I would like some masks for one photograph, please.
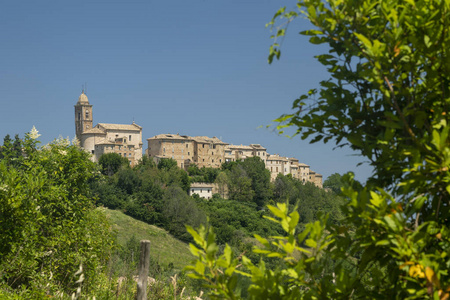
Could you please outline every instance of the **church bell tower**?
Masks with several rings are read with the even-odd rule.
[[[93,124],[92,104],[90,105],[87,97],[83,90],[81,95],[79,97],[78,101],[75,106],[75,124],[76,136],[79,142],[82,143],[82,133],[92,128]]]

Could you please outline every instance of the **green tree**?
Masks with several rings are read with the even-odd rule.
[[[271,196],[272,192],[270,180],[271,175],[269,170],[265,168],[265,164],[260,158],[255,156],[246,159],[241,163],[247,175],[251,180],[251,186],[255,194],[253,200],[259,207],[263,207],[267,202]]]
[[[342,175],[339,174],[339,173],[335,173],[331,175],[323,182],[323,187],[326,188],[328,188],[334,192],[338,194],[342,193],[341,192],[341,187],[343,186],[342,179]]]
[[[201,224],[205,222],[205,216],[203,212],[199,210],[194,200],[190,197],[178,186],[172,186],[167,189],[164,194],[164,209],[163,207],[164,215],[168,221],[168,230],[178,238],[184,241],[191,241],[191,236],[187,233],[185,225],[199,226]]]
[[[164,159],[160,159],[157,166],[159,170],[160,169],[163,169],[168,170],[177,166],[177,164],[176,160],[169,158],[162,158]]]
[[[134,170],[130,168],[121,168],[116,174],[115,178],[116,182],[116,186],[123,190],[124,191],[129,195],[133,194],[133,192],[139,190],[141,184],[141,180]]]
[[[252,180],[248,176],[241,164],[235,164],[229,173],[228,178],[229,178],[228,183],[228,194],[229,198],[238,201],[252,202],[255,194],[254,190],[252,188]]]
[[[114,174],[123,166],[129,166],[129,162],[128,159],[116,153],[106,153],[108,154],[103,154],[99,159],[99,165],[101,166],[101,170],[104,175],[112,176]]]
[[[228,197],[228,187],[229,181],[228,176],[226,171],[221,171],[217,176],[215,182],[216,183],[218,187],[218,191],[221,197],[224,199]]]
[[[262,262],[256,266],[243,256],[242,263],[248,271],[235,270],[238,264],[229,247],[215,260],[217,251],[211,238],[212,231],[202,227],[198,232],[189,229],[200,248],[193,249],[198,264],[189,268],[194,272],[193,276],[207,281],[212,289],[212,296],[234,299],[240,296],[234,288],[237,273],[250,277],[253,283],[248,290],[252,298],[279,299],[448,299],[450,295],[449,255],[450,243],[449,212],[450,186],[449,116],[450,90],[450,1],[434,0],[388,1],[304,0],[297,3],[300,12],[279,10],[270,24],[276,29],[275,39],[285,35],[287,25],[301,15],[310,20],[314,28],[301,33],[310,37],[310,43],[328,45],[329,53],[316,56],[320,63],[326,66],[332,78],[320,83],[320,88],[311,90],[293,102],[294,113],[279,117],[279,129],[294,127],[303,139],[312,138],[311,142],[333,141],[340,147],[346,144],[369,160],[375,171],[364,186],[355,181],[351,173],[344,176],[342,193],[347,199],[343,208],[345,217],[339,225],[328,222],[326,216],[309,225],[299,235],[296,230],[300,217],[296,211],[290,212],[285,204],[270,207],[275,221],[283,227],[286,235],[273,241],[257,237],[261,244],[255,251],[263,256],[278,257],[280,261],[278,270],[268,270]],[[270,50],[269,62],[281,56],[279,46],[276,41]],[[280,18],[288,21],[278,26]]]
[[[69,146],[68,141],[60,139],[42,148],[38,148],[35,136],[30,133],[21,142],[21,164],[10,164],[18,158],[8,153],[0,162],[0,246],[0,281],[2,288],[15,289],[19,292],[28,289],[34,295],[29,298],[37,298],[50,296],[62,291],[71,294],[77,286],[72,277],[82,264],[85,279],[83,283],[86,293],[90,291],[104,272],[113,241],[112,233],[106,218],[100,210],[95,210],[89,194],[88,182],[96,172],[96,165],[88,158],[88,153],[75,146]],[[10,148],[13,153],[18,151]]]

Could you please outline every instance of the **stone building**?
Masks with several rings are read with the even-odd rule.
[[[266,167],[271,173],[271,181],[275,181],[276,177],[280,174],[286,175],[291,174],[292,177],[303,182],[303,183],[310,182],[314,183],[318,187],[322,188],[322,175],[315,172],[311,170],[309,166],[303,163],[299,163],[299,160],[295,158],[282,157],[277,154],[273,155],[267,155]]]
[[[308,181],[313,183],[317,186],[321,188],[323,187],[322,182],[322,175],[313,171],[310,171],[309,175],[309,179]]]
[[[177,165],[181,168],[186,170],[191,163],[196,164],[199,168],[206,167],[219,168],[224,161],[225,146],[229,144],[223,142],[216,137],[211,138],[204,136],[198,136],[192,137],[184,135],[174,134],[160,134],[148,139],[147,138],[148,144],[147,155],[153,158],[157,163],[160,159],[171,158],[177,161]]]
[[[225,148],[225,161],[228,162],[239,160],[244,160],[249,157],[257,156],[260,157],[263,162],[266,163],[267,155],[266,148],[265,148],[258,144],[250,144],[249,146],[243,145],[227,145]]]
[[[75,106],[75,125],[76,137],[80,143],[80,147],[92,154],[92,160],[97,161],[103,153],[117,153],[122,156],[127,158],[133,167],[142,157],[142,128],[133,122],[132,124],[117,124],[99,123],[93,127],[93,108],[83,90]]]

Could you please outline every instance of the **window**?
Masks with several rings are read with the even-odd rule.
[[[213,149],[216,149],[216,145],[213,145]]]
[[[129,157],[131,157],[131,153],[129,153]]]
[[[212,163],[214,163],[214,159],[212,159]]]
[[[172,153],[174,153],[174,148],[172,148]]]
[[[163,151],[165,154],[165,148],[164,146]]]
[[[188,152],[188,157],[190,154],[190,152]]]
[[[93,153],[91,154],[94,154],[94,150],[90,151]]]
[[[81,113],[79,111],[78,116],[78,120],[81,120]]]
[[[202,148],[204,148],[205,144],[202,144]]]
[[[212,155],[214,155],[214,152],[212,152]]]
[[[276,172],[278,172],[278,167],[276,167]]]
[[[186,148],[188,148],[188,144],[186,144]]]
[[[126,153],[124,153],[124,157],[126,157]]]
[[[194,193],[194,189],[192,189],[191,192]]]
[[[209,193],[210,191],[208,188],[207,192]]]
[[[89,112],[87,109],[85,112],[86,119],[90,118],[89,117]]]

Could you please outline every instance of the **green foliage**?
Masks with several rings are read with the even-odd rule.
[[[339,173],[335,173],[331,175],[323,182],[323,187],[332,190],[334,193],[339,194],[341,193],[341,189],[343,185],[342,180],[342,175],[339,174]]]
[[[215,182],[216,179],[220,171],[216,168],[210,168],[202,167],[200,170],[197,165],[193,164],[190,164],[188,168],[188,173],[191,178],[191,182],[202,182],[211,183]]]
[[[256,156],[245,159],[242,163],[243,168],[247,175],[251,180],[251,187],[255,193],[253,201],[260,207],[262,207],[265,205],[272,195],[270,180],[271,177],[270,172],[265,166],[265,164],[259,157]]]
[[[74,146],[69,146],[68,141],[61,139],[39,149],[31,134],[27,134],[24,140],[20,141],[21,149],[7,146],[2,147],[2,158],[0,162],[0,242],[0,280],[6,289],[28,290],[32,292],[40,290],[42,294],[49,295],[59,292],[71,293],[76,286],[73,275],[83,264],[85,280],[84,285],[89,292],[104,269],[113,245],[112,231],[102,211],[95,210],[89,195],[88,181],[97,172],[95,164],[90,161],[87,153]]]
[[[198,202],[200,207],[208,216],[209,220],[209,224],[215,228],[218,243],[223,244],[228,243],[234,246],[236,246],[243,242],[244,237],[250,237],[254,234],[258,234],[262,236],[268,236],[278,234],[279,227],[264,218],[265,212],[263,211],[258,211],[255,204],[231,200],[217,199],[213,201],[203,201],[201,200]]]
[[[129,166],[129,162],[128,159],[116,153],[106,153],[108,154],[103,154],[99,159],[98,165],[99,164],[101,168],[101,172],[105,175],[111,176],[115,174],[120,168],[125,166]]]
[[[186,232],[185,225],[198,226],[206,221],[203,211],[199,210],[194,200],[187,195],[180,187],[172,186],[165,191],[163,200],[164,202],[163,212],[168,221],[167,230],[182,241],[191,241],[190,235]]]
[[[344,217],[340,208],[344,203],[343,199],[335,194],[327,192],[325,190],[318,188],[312,183],[303,183],[293,178],[289,175],[286,176],[279,174],[276,179],[274,185],[274,193],[273,200],[282,203],[287,201],[292,207],[294,206],[298,207],[298,212],[300,216],[300,224],[303,226],[318,219],[319,214],[329,214],[329,221],[337,225],[343,217]]]
[[[255,194],[254,190],[252,188],[252,180],[248,176],[245,170],[242,165],[236,163],[228,174],[228,194],[229,198],[237,201],[248,202],[252,202]]]
[[[276,217],[271,220],[281,225],[285,231],[284,236],[276,236],[269,239],[257,237],[263,247],[255,247],[254,251],[264,257],[279,258],[279,268],[268,269],[263,261],[256,265],[243,255],[241,262],[245,269],[238,269],[239,263],[229,251],[218,257],[212,233],[202,228],[197,232],[190,230],[199,248],[192,246],[193,254],[197,256],[197,262],[190,268],[193,277],[201,279],[212,291],[210,296],[237,299],[240,295],[235,288],[237,274],[250,277],[253,284],[247,289],[251,299],[447,299],[450,295],[450,231],[449,227],[450,209],[450,153],[449,148],[450,58],[450,1],[432,0],[398,1],[300,0],[297,4],[299,12],[280,9],[269,24],[276,29],[275,39],[285,36],[287,25],[302,14],[316,27],[301,33],[310,37],[311,44],[328,44],[329,53],[317,56],[318,61],[328,68],[331,78],[293,102],[294,113],[279,117],[281,133],[285,127],[294,127],[303,139],[309,139],[313,142],[334,140],[338,147],[348,145],[369,160],[375,171],[364,186],[354,180],[351,173],[342,177],[342,195],[346,198],[343,210],[344,218],[337,223],[328,221],[327,216],[307,225],[299,235],[296,231],[301,216],[297,211],[289,212],[288,206],[280,203],[269,208]],[[274,188],[280,197],[291,197],[290,188],[286,193],[283,180]],[[275,41],[270,49],[269,62],[280,56],[279,44]],[[280,19],[288,20],[276,28]]]
[[[164,159],[160,159],[157,166],[159,170],[163,169],[168,170],[173,168],[177,166],[177,164],[176,160],[169,158],[162,158]]]
[[[252,283],[248,289],[248,299],[314,299],[318,294],[314,286],[315,278],[304,276],[309,271],[313,271],[312,275],[321,276],[323,264],[328,260],[316,255],[327,248],[331,241],[329,235],[325,234],[324,227],[327,217],[322,218],[314,223],[309,224],[303,233],[297,235],[296,230],[299,218],[297,211],[288,214],[287,204],[278,203],[276,207],[268,205],[268,208],[277,218],[267,217],[272,221],[279,224],[282,228],[285,236],[275,236],[268,239],[255,235],[261,245],[255,247],[253,251],[266,258],[275,259],[277,267],[274,271],[266,267],[266,263],[262,260],[256,265],[245,255],[236,256],[231,247],[226,244],[223,254],[219,255],[214,233],[212,229],[201,226],[197,231],[188,226],[188,230],[192,235],[196,244],[190,244],[192,254],[197,257],[195,264],[187,267],[192,278],[201,279],[205,287],[210,289],[211,298],[241,299],[241,291],[236,288],[238,279],[241,275],[250,278]],[[308,247],[300,247],[304,243]],[[327,278],[328,284],[331,278]]]

